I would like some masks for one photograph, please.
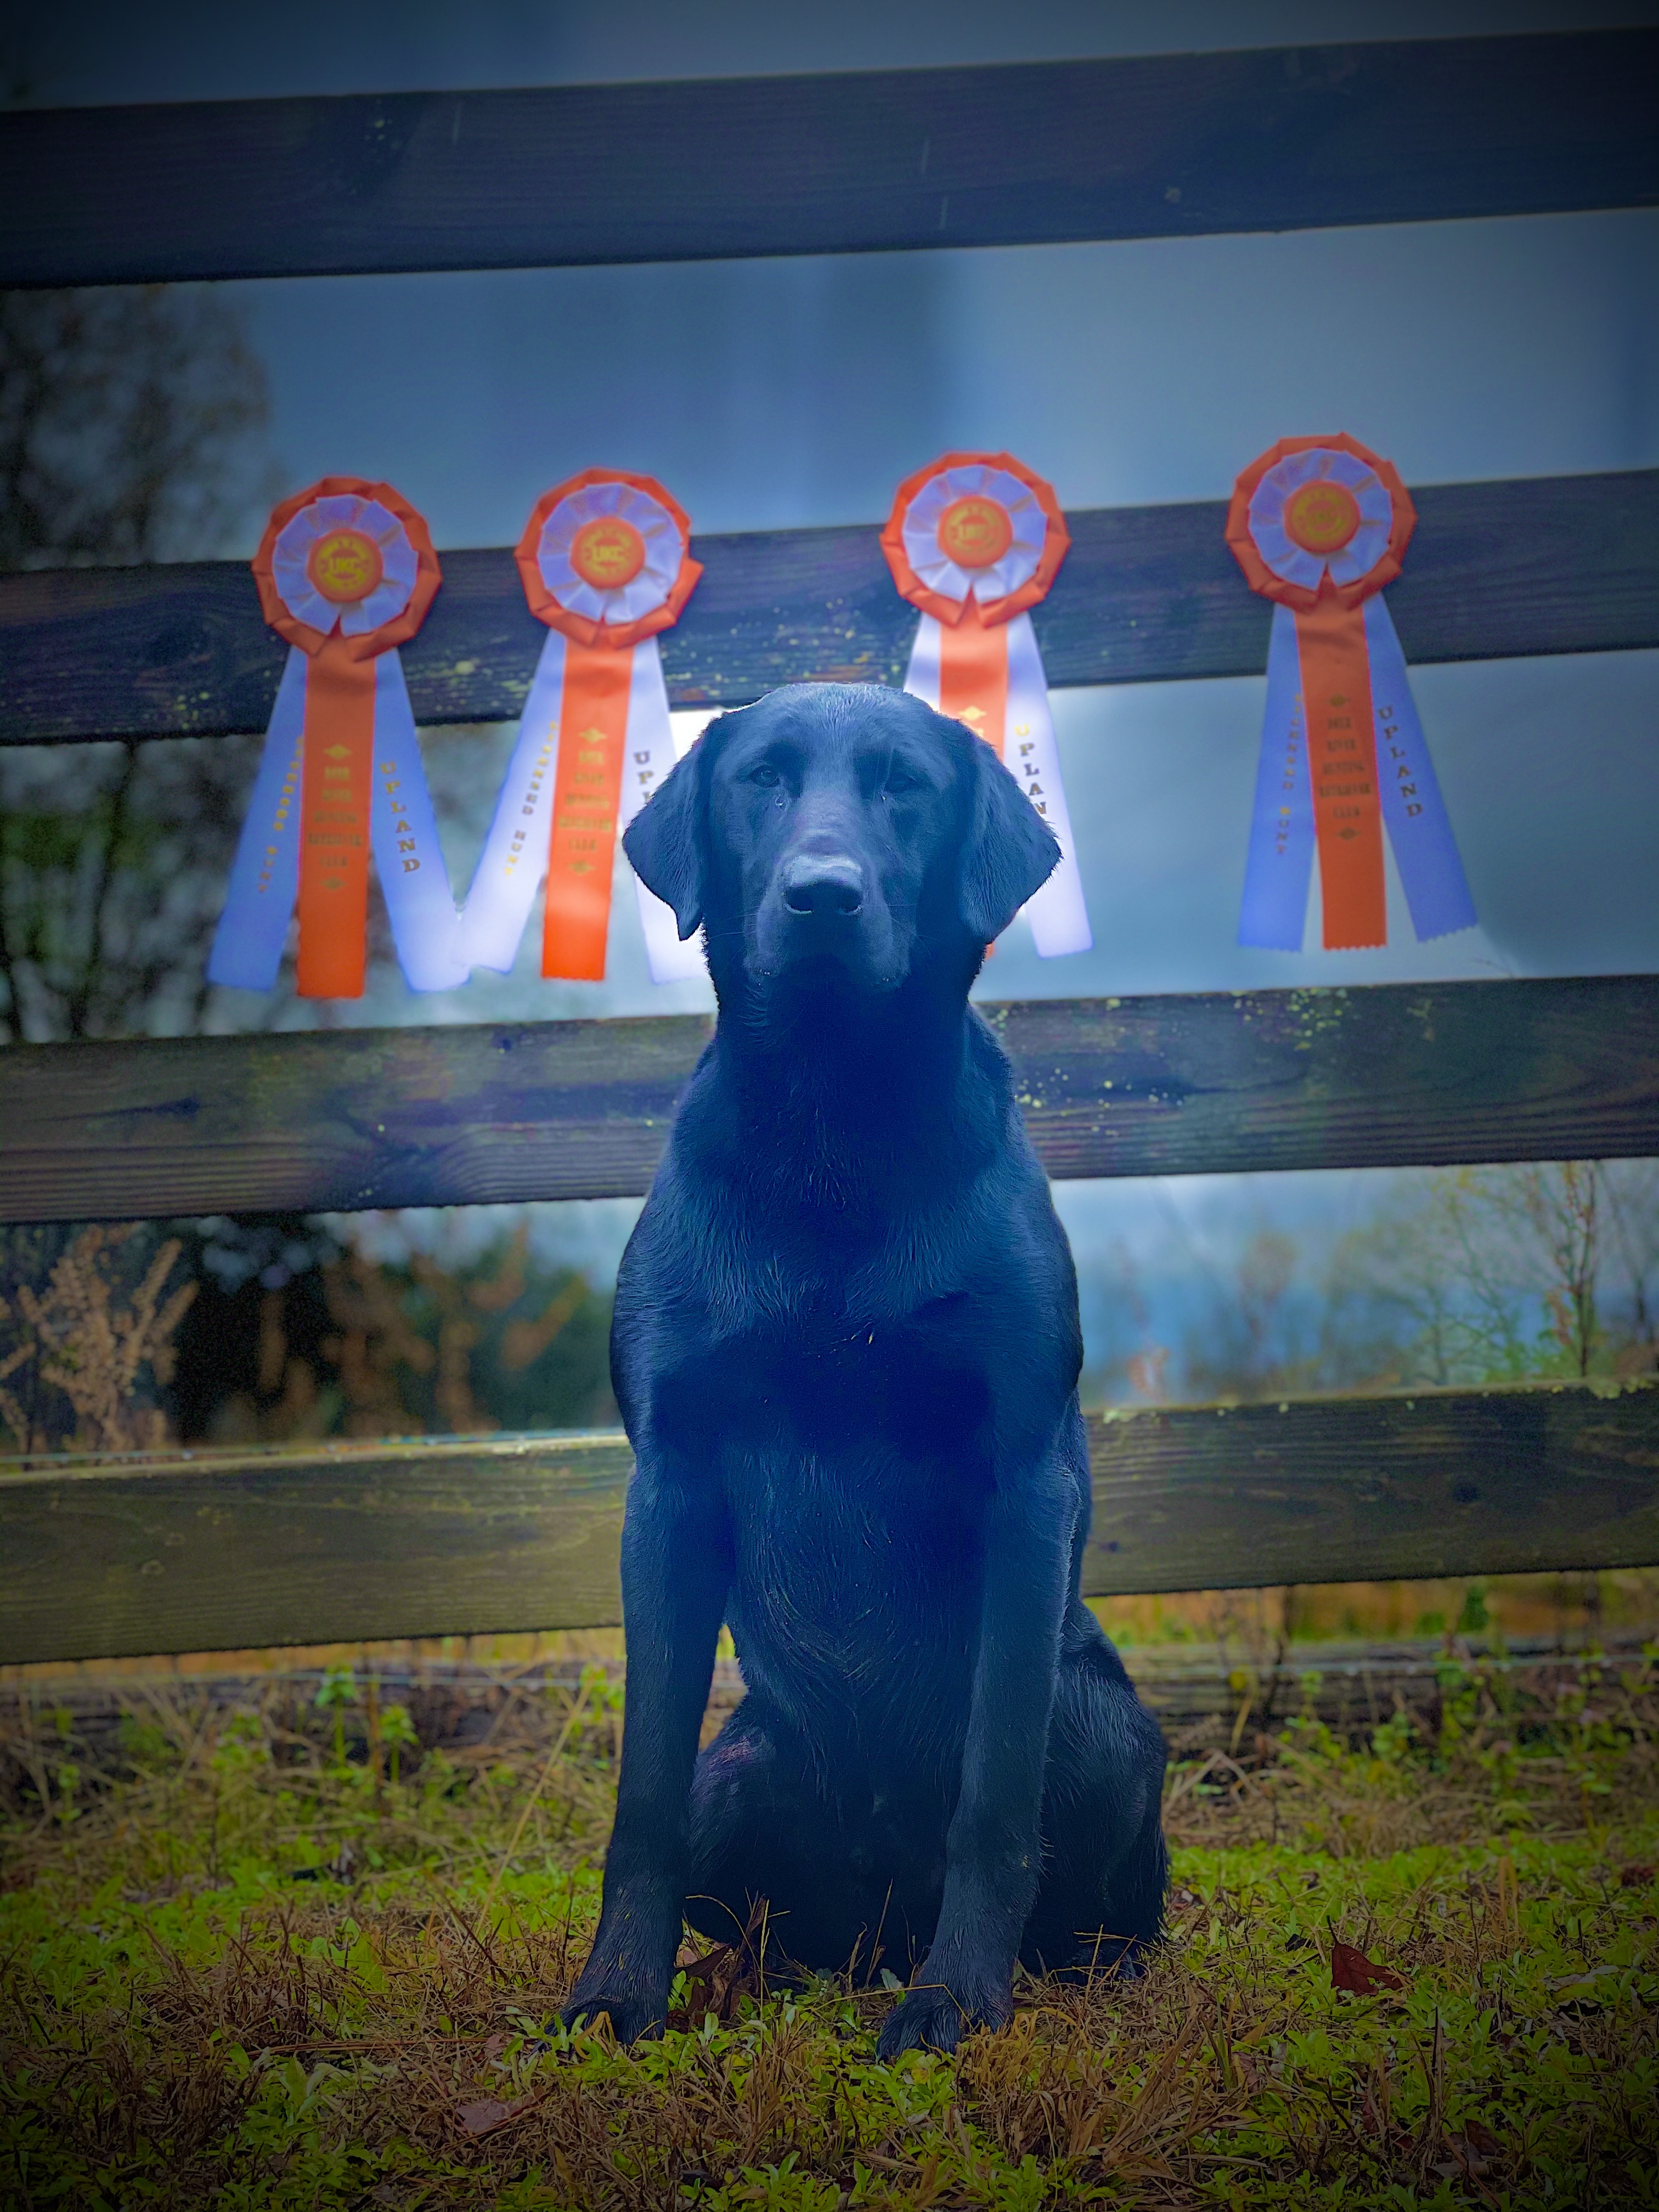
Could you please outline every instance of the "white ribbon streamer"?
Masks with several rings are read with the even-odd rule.
[[[519,734],[461,916],[458,933],[458,956],[466,968],[480,967],[505,974],[512,969],[535,896],[546,872],[557,760],[559,717],[563,692],[565,641],[559,630],[549,629],[520,720]]]
[[[1008,622],[1009,686],[1004,760],[1060,842],[1062,854],[1056,868],[1024,908],[1039,955],[1048,959],[1092,949],[1092,938],[1062,779],[1044,671],[1029,613],[1020,613]]]
[[[1048,959],[1091,950],[1092,938],[1061,775],[1045,674],[1030,616],[1022,612],[1007,622],[1008,689],[1003,762],[1057,837],[1062,854],[1053,872],[1024,909],[1039,955]],[[921,614],[903,687],[939,711],[942,629],[934,617]]]
[[[653,635],[635,647],[618,825],[620,836],[677,763],[670,710],[657,640]],[[659,984],[703,978],[707,970],[700,937],[681,940],[674,911],[635,876],[637,901],[653,981]]]
[[[549,630],[520,722],[520,732],[459,925],[457,957],[464,965],[509,973],[547,868],[564,684],[565,639],[556,629]],[[669,707],[657,641],[651,636],[632,648],[631,685],[618,817],[619,831],[627,826],[676,763]],[[701,979],[706,971],[700,940],[680,941],[674,912],[634,878],[652,979],[659,983]]]
[[[375,670],[374,786],[370,806],[371,847],[400,965],[410,989],[426,992],[451,989],[465,982],[468,973],[457,946],[458,923],[400,658],[395,648],[378,656]]]

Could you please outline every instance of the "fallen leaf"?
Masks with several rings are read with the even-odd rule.
[[[1620,1886],[1629,1888],[1646,1887],[1654,1881],[1656,1868],[1651,1863],[1632,1863],[1621,1868],[1619,1876]]]
[[[1449,2156],[1436,2162],[1435,2170],[1445,2178],[1455,2178],[1461,2171],[1478,2182],[1485,2179],[1490,2169],[1490,2160],[1467,2130],[1463,2136],[1445,2137],[1443,2147]]]
[[[1483,2157],[1490,2159],[1501,2156],[1503,2148],[1500,2139],[1477,2119],[1471,2119],[1465,2124],[1464,2135],[1470,2146]]]
[[[1380,1989],[1404,1990],[1407,1984],[1403,1977],[1388,1967],[1368,1960],[1360,1950],[1333,1939],[1331,1966],[1333,1986],[1338,1990],[1361,1995],[1370,1995]]]
[[[455,2114],[458,2123],[465,2132],[474,2136],[487,2135],[514,2118],[523,2108],[526,2100],[518,2100],[507,2103],[495,2098],[483,2098],[467,2101],[457,2106]]]
[[[716,1943],[708,1953],[686,1963],[681,1969],[685,1981],[687,1999],[683,2024],[694,2026],[709,2013],[725,2023],[736,2016],[741,1997],[757,1994],[760,1984],[750,1948]],[[682,2025],[681,2017],[674,2016],[670,2024]]]
[[[483,2047],[483,2056],[487,2062],[492,2062],[498,2058],[506,2049],[510,2039],[509,2036],[502,2032],[495,2032],[487,2038]]]
[[[688,1982],[711,1979],[722,1971],[732,1955],[732,1946],[717,1942],[706,1953],[681,1960],[681,1967]]]

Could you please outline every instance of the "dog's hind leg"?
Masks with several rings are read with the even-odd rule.
[[[699,1933],[717,1942],[738,1944],[763,1923],[770,1959],[825,1971],[854,1966],[874,1938],[867,1886],[860,1881],[836,1811],[816,1785],[805,1755],[751,1692],[698,1758],[691,1790],[691,1874],[685,1908],[687,1920]]]
[[[1133,1974],[1141,1953],[1162,1936],[1168,1861],[1160,1824],[1165,1750],[1157,1723],[1140,1704],[1112,1646],[1079,1601],[1068,1608],[1048,1749],[1042,1816],[1045,1871],[1021,1946],[1021,1960],[1030,1971],[1086,1975],[1095,1972]]]

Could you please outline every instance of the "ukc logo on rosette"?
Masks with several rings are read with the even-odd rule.
[[[465,980],[455,956],[456,920],[398,651],[418,629],[441,582],[441,569],[423,518],[390,486],[353,477],[329,477],[278,505],[252,564],[267,623],[290,647],[208,968],[211,981],[266,991],[275,983],[290,918],[299,909],[296,987],[301,996],[358,998],[364,986],[368,856],[373,852],[401,966],[412,989],[447,989]]]
[[[689,554],[690,523],[683,510],[653,477],[590,468],[548,492],[535,507],[515,553],[530,611],[550,629],[520,725],[520,735],[461,921],[460,954],[467,964],[505,971],[512,968],[538,885],[546,881],[541,973],[549,977],[602,981],[605,969],[614,851],[623,829],[675,764],[668,705],[656,636],[676,622],[702,570]],[[652,976],[662,983],[703,975],[700,948],[681,943],[672,912],[635,881]]]
[[[1317,854],[1326,949],[1377,947],[1388,941],[1382,836],[1386,829],[1417,937],[1422,940],[1474,926],[1478,919],[1410,690],[1407,667],[1382,591],[1399,575],[1416,520],[1415,507],[1393,465],[1349,436],[1284,439],[1239,476],[1230,506],[1225,537],[1252,587],[1274,603],[1268,658],[1268,688],[1239,934],[1241,944],[1290,951],[1301,950],[1314,860]]]
[[[1061,861],[1024,910],[1040,955],[1052,957],[1088,950],[1092,943],[1060,773],[1045,675],[1029,611],[1045,597],[1071,544],[1052,487],[1007,453],[952,453],[905,480],[880,540],[898,590],[921,613],[906,677],[906,689],[965,724],[994,749],[1054,831],[1061,847]]]

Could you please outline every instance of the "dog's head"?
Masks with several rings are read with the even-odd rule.
[[[682,939],[704,925],[717,987],[744,981],[750,990],[885,994],[896,990],[921,966],[971,981],[987,946],[1049,875],[1060,855],[1054,836],[988,744],[910,695],[876,685],[795,684],[715,720],[629,827],[624,847],[641,879],[675,911]]]

